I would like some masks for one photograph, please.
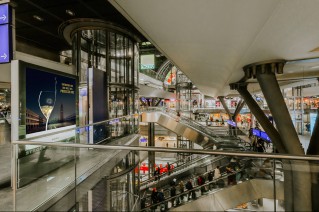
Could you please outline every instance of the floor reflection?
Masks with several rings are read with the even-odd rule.
[[[10,182],[11,164],[10,165],[11,159],[11,127],[7,121],[5,120],[3,116],[1,116],[0,119],[0,188],[10,186]]]

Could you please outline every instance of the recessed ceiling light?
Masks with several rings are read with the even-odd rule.
[[[67,14],[71,16],[75,16],[75,13],[71,10],[67,9],[66,12]]]
[[[37,20],[42,22],[43,21],[45,20],[41,17],[37,15],[33,15],[33,18]]]

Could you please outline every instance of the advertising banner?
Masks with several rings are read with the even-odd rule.
[[[26,77],[26,127],[26,134],[28,134],[60,128],[76,124],[75,104],[76,99],[75,94],[76,82],[74,78],[64,76],[40,70],[33,68],[27,67],[25,75]]]

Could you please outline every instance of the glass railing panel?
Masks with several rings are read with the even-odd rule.
[[[75,179],[75,159],[77,149],[70,147],[42,146],[38,145],[15,145],[15,150],[17,154],[15,169],[16,173],[16,189],[15,198],[16,202],[15,206],[15,210],[22,211],[41,210],[42,205],[46,203],[43,200],[49,201],[55,197],[56,197],[59,192],[64,191],[67,193],[75,187],[74,181]]]
[[[255,204],[258,202],[265,201],[267,210],[273,211],[275,208],[274,204],[278,204],[278,202],[273,199],[261,198],[259,194],[253,189],[260,184],[263,184],[267,190],[268,194],[274,194],[275,184],[283,181],[283,170],[278,166],[274,168],[269,160],[263,159],[255,159],[244,157],[230,157],[229,160],[225,160],[221,163],[220,161],[215,161],[209,166],[198,166],[191,171],[188,175],[181,175],[176,177],[168,182],[162,183],[158,182],[152,187],[145,191],[144,197],[141,201],[146,212],[148,209],[155,210],[163,208],[167,209],[175,207],[179,207],[187,204],[200,198],[204,198],[210,195],[220,195],[217,193],[223,190],[223,193],[232,196],[232,193],[236,191],[241,191],[235,199],[229,198],[234,207],[232,208],[238,208],[256,210]],[[163,191],[163,201],[155,198],[154,191],[155,189],[157,192],[156,196],[161,196],[160,191]],[[216,211],[216,208],[212,207],[213,208],[205,208],[205,210],[212,211]],[[276,159],[276,164],[280,164],[280,161]],[[230,193],[226,193],[228,189]],[[279,188],[282,192],[282,187]],[[241,184],[241,186],[236,186]]]
[[[77,143],[88,144],[101,144],[101,143],[105,144],[116,138],[120,138],[138,132],[139,114],[135,114],[133,115],[125,116],[104,121],[76,128],[77,138]]]
[[[14,183],[15,199],[15,210],[47,210],[46,206],[50,205],[51,209],[57,209],[51,203],[61,198],[76,188],[76,197],[69,200],[70,208],[74,207],[84,211],[90,210],[87,202],[91,202],[92,210],[98,210],[102,208],[112,211],[131,210],[141,208],[148,210],[159,210],[161,206],[169,209],[173,207],[181,207],[177,210],[183,210],[183,207],[194,207],[193,201],[200,200],[225,198],[217,204],[206,204],[211,208],[204,208],[208,211],[221,211],[216,205],[222,205],[224,209],[244,209],[258,211],[291,211],[304,209],[310,212],[309,203],[312,188],[316,188],[316,184],[312,185],[313,180],[318,178],[319,158],[268,154],[261,154],[242,152],[213,151],[131,146],[94,145],[66,143],[47,143],[46,147],[38,143],[24,145],[22,140],[19,145],[14,143],[14,151],[16,158],[14,165],[16,185]],[[200,154],[200,161],[191,160],[188,164],[195,165],[186,171],[167,173],[151,183],[146,187],[141,186],[140,203],[136,202],[140,198],[136,195],[139,188],[140,171],[133,165],[139,161],[135,153],[129,154],[130,150],[139,151],[153,151]],[[152,192],[155,188],[158,192],[163,189],[163,199],[152,200]],[[301,206],[291,200],[297,198],[304,202]],[[49,167],[54,167],[55,164],[60,164],[55,169],[48,171]],[[193,187],[185,186],[189,180]],[[102,197],[109,194],[108,198],[106,202]],[[25,150],[34,149],[26,154]],[[95,179],[94,184],[90,179]],[[219,171],[215,170],[219,165]],[[45,169],[48,173],[44,174]]]

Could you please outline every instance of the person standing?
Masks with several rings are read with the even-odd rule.
[[[161,167],[158,167],[158,182],[160,180],[161,174]]]
[[[167,165],[167,174],[170,175],[170,168],[171,168],[169,163],[168,161],[166,167]]]
[[[172,198],[176,196],[176,189],[175,185],[173,186],[171,186],[170,191],[170,196],[172,197],[171,202],[172,207],[177,206],[173,203],[175,202],[175,198]]]
[[[151,196],[152,205],[154,205],[158,203],[158,193],[156,189],[157,188],[153,188]],[[151,206],[151,210],[154,211],[156,210],[157,206]]]
[[[213,180],[213,176],[214,176],[212,171],[211,170],[208,174],[208,181],[211,182]],[[212,183],[209,183],[209,186],[208,187],[210,191],[212,187]]]
[[[193,187],[193,185],[191,180],[190,178],[186,184],[186,186],[185,186],[188,191],[189,191],[188,195],[188,199],[189,201],[192,196],[193,201],[196,197],[195,191],[192,191]]]
[[[221,177],[220,169],[219,168],[221,167],[217,166],[214,170],[214,179],[217,179]]]
[[[184,185],[183,181],[180,181],[179,186],[179,193],[183,195],[181,195],[179,196],[177,204],[178,204],[182,202],[183,202],[184,198],[184,194],[181,193],[184,193]]]
[[[157,194],[158,203],[162,203],[160,205],[160,209],[161,211],[165,211],[166,208],[164,200],[165,200],[163,189],[161,189]]]

